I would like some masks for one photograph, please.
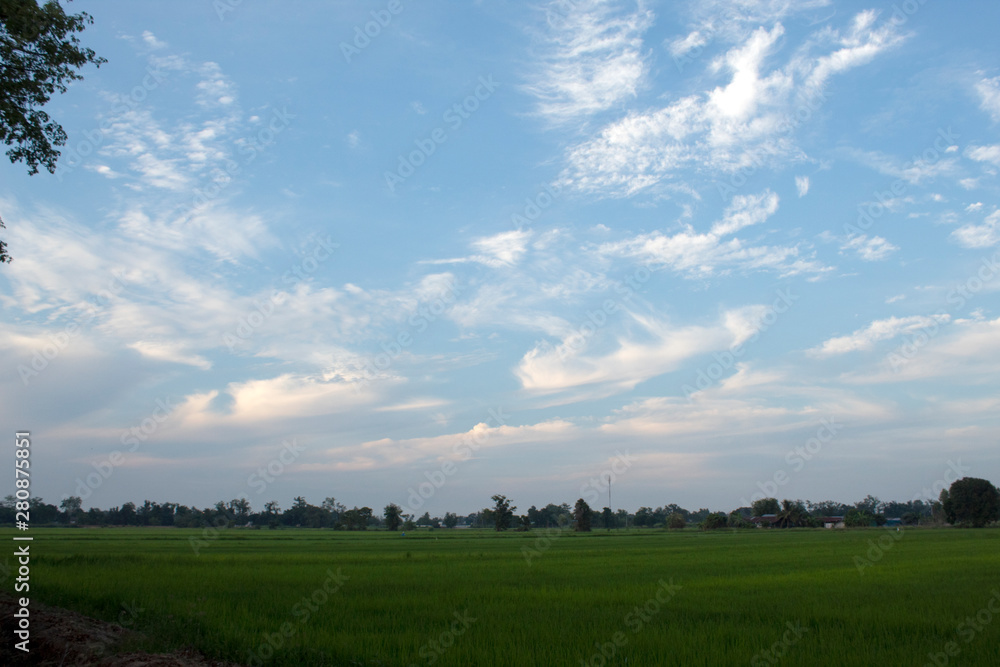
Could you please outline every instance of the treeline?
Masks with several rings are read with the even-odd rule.
[[[726,513],[701,508],[693,512],[674,503],[658,507],[640,507],[634,514],[622,509],[592,509],[581,497],[575,505],[550,503],[541,508],[533,506],[520,516],[511,500],[498,493],[491,498],[495,504],[466,516],[448,512],[442,517],[407,513],[397,504],[389,503],[379,515],[369,507],[348,507],[329,496],[317,507],[298,495],[290,508],[282,510],[276,501],[266,502],[261,511],[254,511],[248,499],[235,499],[202,509],[179,504],[144,501],[142,505],[128,502],[119,507],[83,509],[80,497],[67,497],[57,507],[36,496],[26,501],[31,526],[50,525],[216,527],[220,526],[261,528],[302,527],[335,529],[339,530],[445,528],[463,527],[528,530],[532,528],[571,528],[578,530],[629,528],[683,528],[693,524],[705,529],[727,528],[820,526],[837,516],[849,527],[883,525],[890,519],[898,519],[905,525],[948,523],[981,526],[1000,520],[1000,493],[988,480],[964,477],[942,491],[937,501],[883,502],[872,494],[852,504],[764,498]],[[26,504],[9,494],[0,504],[0,524],[14,524]]]
[[[713,512],[707,508],[691,511],[676,504],[655,507],[640,507],[634,514],[624,510],[612,511],[608,506],[600,510],[593,508],[581,497],[571,509],[569,504],[550,504],[541,509],[531,506],[524,515],[515,515],[516,508],[504,495],[494,495],[494,506],[485,508],[478,513],[479,523],[499,530],[550,527],[567,527],[579,531],[632,527],[680,529],[692,525],[705,529],[771,527],[820,527],[832,517],[837,517],[852,527],[884,525],[889,519],[899,519],[905,526],[921,523],[946,523],[947,517],[943,503],[918,500],[906,502],[884,502],[872,495],[852,504],[825,501],[814,503],[809,501],[765,498],[756,501],[749,507],[741,507],[729,512]]]
[[[311,505],[301,496],[295,498],[291,507],[282,511],[275,501],[266,503],[262,511],[254,511],[247,499],[236,499],[226,502],[218,502],[212,507],[201,509],[171,502],[159,503],[147,500],[140,505],[130,502],[107,509],[93,508],[83,511],[80,497],[68,497],[57,507],[38,497],[29,498],[28,505],[31,525],[152,526],[173,526],[181,528],[191,528],[229,526],[265,527],[276,528],[282,526],[363,530],[369,527],[381,527],[382,521],[367,507],[348,509],[333,498],[328,498],[319,506]],[[13,524],[16,519],[16,499],[8,495],[0,504],[0,524]]]

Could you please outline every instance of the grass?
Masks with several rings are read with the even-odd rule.
[[[226,530],[195,554],[189,541],[201,532],[169,529],[32,530],[31,598],[111,621],[123,620],[149,637],[146,649],[159,651],[191,646],[213,658],[279,665],[720,665],[725,664],[922,665],[953,641],[960,651],[947,664],[992,665],[1000,639],[1000,619],[986,607],[994,590],[1000,590],[1000,530],[910,530],[897,534],[885,530],[699,531],[570,534],[439,531],[410,534]],[[961,625],[985,608],[975,626]],[[678,586],[672,594],[660,583]],[[784,655],[766,654],[773,646]]]

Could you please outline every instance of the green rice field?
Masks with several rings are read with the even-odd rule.
[[[225,530],[206,539],[200,530],[154,529],[33,529],[31,599],[126,625],[144,634],[143,650],[168,651],[191,646],[211,658],[255,665],[803,665],[1000,665],[1000,530],[916,529],[695,531],[631,531],[578,534],[542,530],[503,533],[441,530],[408,534],[298,530]],[[3,530],[8,545],[13,531]]]

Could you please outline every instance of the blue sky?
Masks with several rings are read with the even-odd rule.
[[[80,1],[70,7],[95,17],[82,40],[109,60],[47,107],[70,135],[55,175],[28,176],[23,165],[0,164],[0,212],[14,262],[0,270],[0,401],[8,430],[27,429],[34,435],[33,492],[51,502],[81,494],[86,508],[153,499],[201,506],[246,495],[257,509],[272,498],[285,508],[296,495],[379,509],[393,501],[418,513],[471,512],[503,492],[520,508],[584,497],[602,507],[610,472],[615,507],[668,504],[729,510],[760,496],[854,501],[869,493],[897,501],[925,497],[963,474],[1000,480],[1000,209],[1000,63],[997,3],[874,3],[761,0],[727,2],[253,3],[100,3]]]

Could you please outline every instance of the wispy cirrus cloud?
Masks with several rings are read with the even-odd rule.
[[[950,321],[950,316],[945,314],[930,316],[892,317],[871,322],[867,327],[859,329],[848,335],[831,338],[827,340],[818,347],[809,351],[811,355],[819,357],[828,357],[858,351],[867,351],[873,349],[876,343],[892,339],[898,336],[934,326]]]
[[[714,223],[708,232],[699,233],[688,223],[682,231],[669,235],[659,231],[639,235],[630,239],[602,244],[599,251],[605,255],[631,257],[645,263],[664,266],[689,277],[701,277],[732,271],[775,271],[784,276],[804,273],[819,274],[831,270],[797,245],[773,246],[756,244],[731,236],[742,229],[763,222],[778,210],[779,197],[769,190],[757,195],[736,195],[725,211],[722,219]]]
[[[885,175],[895,179],[900,179],[911,185],[924,185],[942,176],[948,176],[952,177],[958,174],[958,158],[939,156],[935,159],[904,159],[888,155],[878,151],[845,149],[844,153],[861,163]]]
[[[560,185],[606,197],[627,197],[656,186],[669,186],[683,173],[731,173],[748,166],[801,156],[795,142],[796,112],[803,108],[810,116],[820,102],[831,77],[862,65],[905,39],[890,22],[879,23],[877,13],[868,11],[857,14],[846,29],[821,28],[780,64],[771,64],[780,55],[785,29],[781,23],[757,28],[709,65],[710,70],[729,76],[728,81],[703,92],[687,95],[660,109],[632,113],[604,127],[598,135],[568,149],[566,159],[567,165],[560,177]]]
[[[628,9],[619,9],[620,4],[607,0],[580,0],[574,3],[550,2],[545,8],[548,26],[541,38],[537,65],[524,89],[537,98],[536,112],[547,121],[558,124],[573,122],[614,107],[634,97],[645,82],[649,70],[642,37],[653,21],[653,15],[643,0],[628,3]]]
[[[606,395],[628,390],[643,381],[674,369],[683,361],[699,353],[726,348],[735,336],[723,325],[715,327],[694,326],[674,327],[654,317],[628,313],[643,335],[635,336],[625,334],[617,337],[612,349],[605,352],[594,352],[576,348],[577,344],[570,335],[558,344],[539,343],[524,355],[515,371],[524,389],[534,392],[551,393],[585,388]]]
[[[429,260],[422,262],[428,264],[446,264],[475,262],[494,268],[512,267],[518,263],[525,254],[528,242],[533,233],[529,230],[514,230],[474,239],[470,244],[473,253],[464,257]]]

